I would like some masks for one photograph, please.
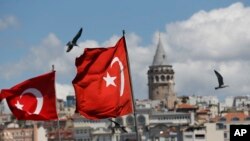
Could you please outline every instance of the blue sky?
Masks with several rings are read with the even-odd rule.
[[[148,97],[147,88],[147,74],[148,67],[152,62],[155,49],[158,39],[158,33],[161,32],[163,43],[168,57],[169,62],[173,67],[176,73],[176,85],[175,89],[178,95],[213,95],[217,94],[222,97],[229,95],[246,95],[250,93],[250,88],[248,88],[250,81],[250,76],[247,75],[247,71],[239,72],[243,67],[246,71],[250,67],[248,53],[250,45],[248,38],[250,31],[244,27],[248,22],[248,18],[243,17],[249,12],[250,1],[244,0],[239,1],[229,0],[208,0],[204,1],[198,0],[179,0],[137,1],[130,0],[124,1],[117,1],[113,0],[103,1],[99,1],[95,0],[89,1],[76,0],[72,1],[64,0],[45,0],[41,1],[35,0],[26,0],[22,1],[14,0],[10,1],[6,0],[0,0],[0,46],[1,50],[0,69],[0,88],[8,88],[22,81],[45,72],[50,69],[50,64],[55,64],[57,72],[57,86],[59,98],[63,98],[68,94],[73,94],[71,82],[75,75],[74,58],[80,55],[83,48],[99,46],[113,45],[121,35],[121,31],[125,29],[130,55],[132,74],[135,96],[136,98],[143,99]],[[225,75],[231,86],[226,90],[215,92],[213,88],[217,85],[213,71],[213,69],[217,69]],[[65,53],[65,44],[73,37],[80,27],[83,27],[83,33],[81,38],[79,39],[80,47],[68,54]],[[243,46],[235,51],[233,47],[239,44]],[[231,36],[238,35],[247,35],[239,39]],[[232,74],[243,74],[234,78]],[[242,85],[236,82],[241,81],[243,80]]]

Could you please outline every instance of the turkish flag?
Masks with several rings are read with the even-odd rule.
[[[6,100],[10,109],[14,115],[18,120],[50,120],[57,119],[56,101],[55,88],[55,71],[53,71],[48,73],[32,78],[20,83],[13,87],[9,89],[2,89],[0,99],[6,98]]]
[[[72,82],[75,90],[76,98],[76,112],[78,112],[85,117],[89,119],[101,119],[105,118],[116,117],[128,114],[133,112],[132,107],[132,95],[129,72],[126,46],[125,37],[122,37],[116,44],[114,47],[104,48],[87,48],[84,50],[84,54],[77,58],[75,64],[77,68],[77,74]]]

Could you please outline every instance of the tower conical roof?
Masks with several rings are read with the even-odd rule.
[[[161,42],[160,37],[159,40],[156,51],[153,62],[152,66],[153,64],[153,66],[162,65],[167,65],[167,58],[166,53]]]

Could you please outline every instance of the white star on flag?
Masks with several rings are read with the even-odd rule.
[[[23,106],[25,105],[20,104],[18,100],[17,103],[14,105],[18,108],[16,109],[23,110]]]
[[[106,81],[106,87],[108,87],[110,85],[116,86],[115,82],[113,81],[117,78],[115,77],[111,77],[107,71],[107,76],[102,78]]]

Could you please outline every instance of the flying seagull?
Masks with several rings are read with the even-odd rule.
[[[66,51],[67,52],[71,51],[71,49],[75,46],[79,46],[77,44],[77,40],[78,40],[82,33],[82,27],[75,36],[71,42],[70,40],[67,44],[68,47]]]
[[[118,122],[114,121],[111,119],[108,120],[112,122],[115,124],[114,128],[118,128],[122,129],[122,131],[127,133],[127,129],[126,131],[125,126],[121,126]]]
[[[215,87],[216,90],[222,88],[228,87],[228,85],[224,85],[223,78],[220,73],[218,73],[215,69],[214,71],[217,77],[219,85],[218,87]]]

